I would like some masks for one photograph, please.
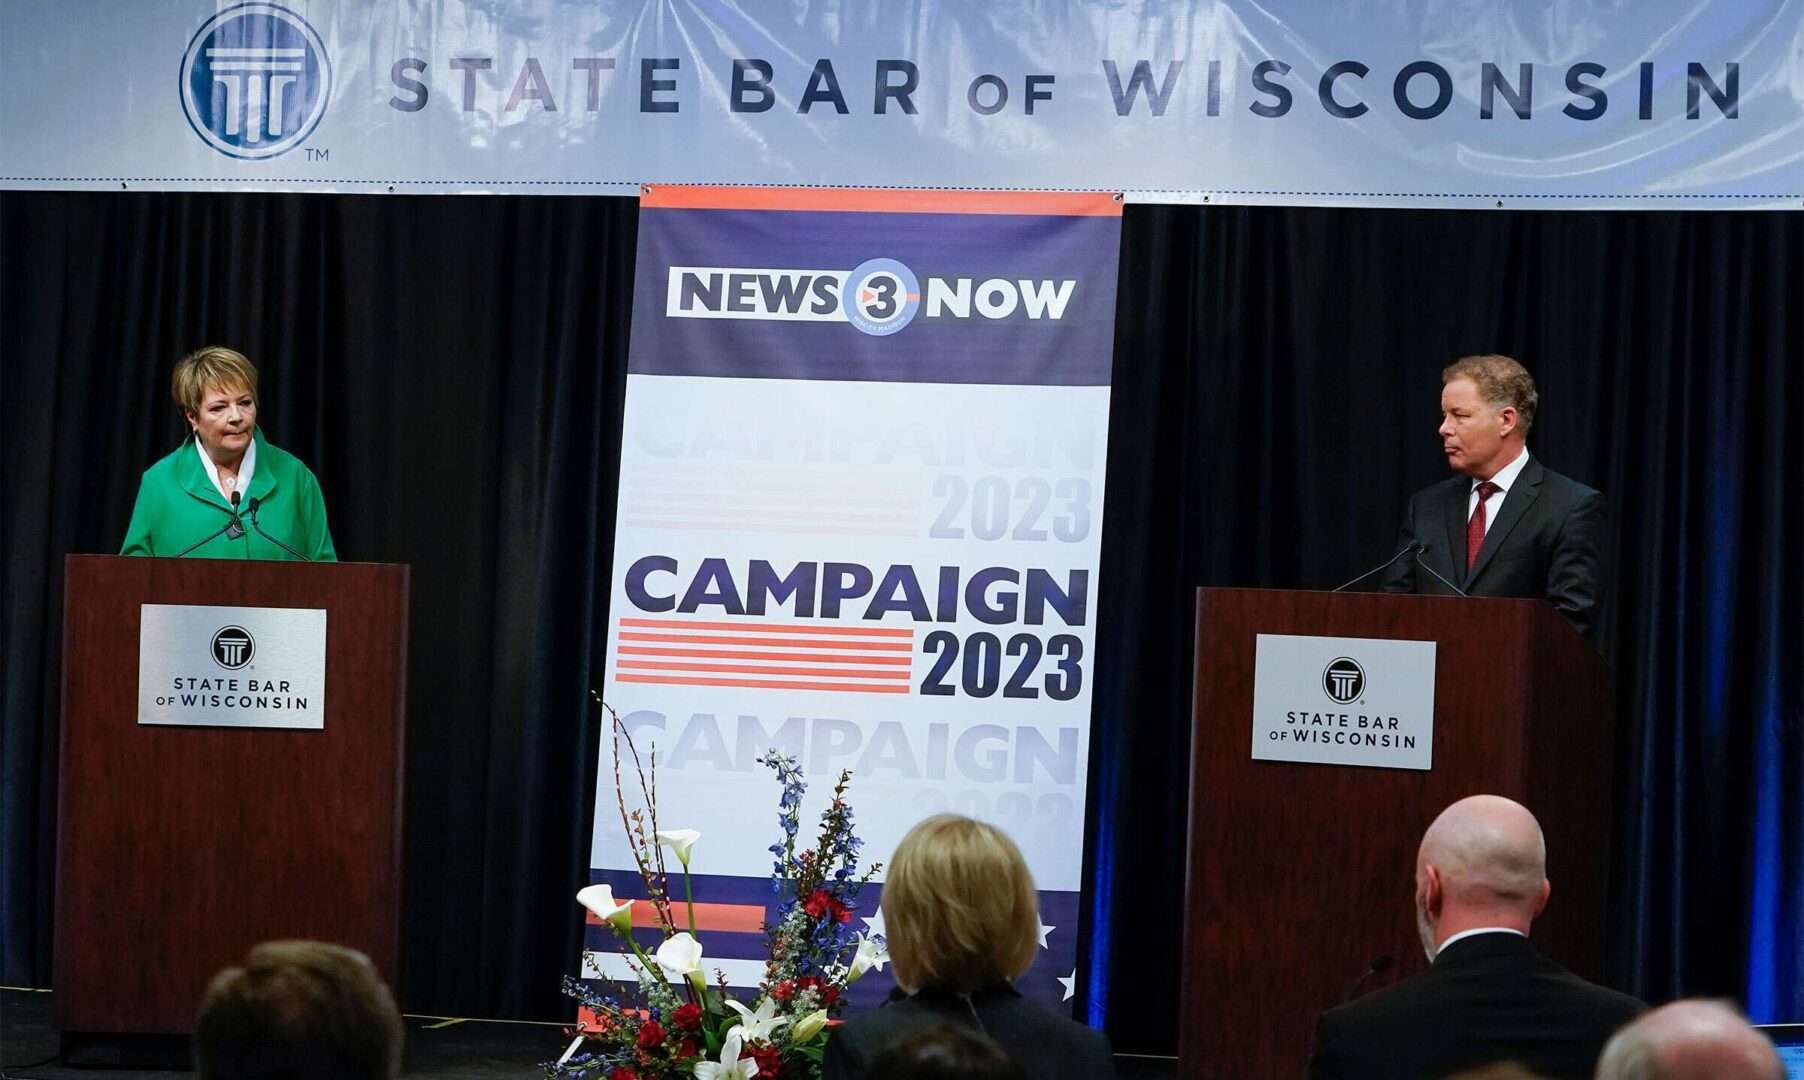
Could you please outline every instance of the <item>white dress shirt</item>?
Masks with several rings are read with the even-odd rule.
[[[1486,534],[1494,521],[1505,497],[1529,460],[1528,452],[1525,446],[1513,461],[1501,468],[1490,480],[1499,490],[1492,492],[1485,502],[1486,515],[1484,521]],[[1478,485],[1482,482],[1474,478],[1469,492],[1467,520],[1468,524],[1478,505]]]
[[[1481,927],[1467,930],[1450,936],[1437,947],[1436,952],[1437,959],[1441,955],[1451,946],[1457,942],[1467,938],[1485,934],[1506,933],[1526,938],[1528,935],[1519,930],[1508,927]]]
[[[197,437],[194,443],[206,473],[229,507],[231,503],[231,491],[235,489],[241,493],[248,491],[254,471],[256,459],[256,441],[254,437],[250,441],[240,462],[234,484],[228,485],[207,453]]]

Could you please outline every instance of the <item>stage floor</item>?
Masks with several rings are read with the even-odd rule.
[[[541,1063],[555,1059],[564,1047],[558,1024],[411,1016],[406,1016],[407,1044],[404,1073],[409,1077],[472,1080],[542,1076]],[[190,1073],[68,1067],[57,1060],[58,1034],[52,1023],[52,994],[40,991],[0,989],[0,1077],[40,1080],[120,1080],[186,1077]],[[1117,1055],[1117,1067],[1120,1080],[1162,1080],[1176,1075],[1174,1059]]]

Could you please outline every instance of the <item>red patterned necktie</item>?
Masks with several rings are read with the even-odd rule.
[[[1483,545],[1486,533],[1486,500],[1493,494],[1502,489],[1496,484],[1488,480],[1477,484],[1478,501],[1468,523],[1467,540],[1467,570],[1469,575],[1476,562]]]

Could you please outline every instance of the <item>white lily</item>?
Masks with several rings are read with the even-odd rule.
[[[755,1060],[748,1058],[740,1061],[743,1040],[739,1029],[728,1032],[723,1041],[719,1062],[700,1061],[695,1065],[693,1074],[696,1080],[748,1080],[758,1074],[758,1067]]]
[[[679,829],[677,830],[660,830],[655,835],[657,840],[665,846],[670,848],[686,869],[689,865],[691,852],[694,845],[701,835],[699,831],[691,829]]]
[[[825,1027],[828,1017],[827,1010],[822,1009],[809,1014],[796,1022],[792,1029],[792,1041],[797,1044],[804,1044],[810,1041]]]
[[[705,986],[705,976],[702,969],[702,946],[690,933],[680,932],[666,939],[657,949],[655,955],[656,962],[670,980],[677,981],[687,979],[699,986]]]
[[[889,959],[886,948],[870,937],[860,934],[857,940],[857,947],[845,981],[848,985],[873,968],[881,971]]]
[[[738,1012],[743,1020],[734,1030],[751,1040],[770,1042],[775,1031],[790,1022],[788,1018],[776,1016],[776,1002],[768,997],[763,997],[755,1011],[730,998],[726,1002],[727,1006]]]
[[[595,884],[580,890],[575,896],[579,903],[622,934],[631,930],[631,901],[617,903],[608,884]]]

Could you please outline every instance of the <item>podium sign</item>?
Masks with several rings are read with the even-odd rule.
[[[141,604],[138,680],[138,724],[299,729],[323,729],[325,713],[325,667],[327,612],[321,609],[148,604]]]
[[[1433,641],[1257,634],[1254,680],[1252,759],[1425,770],[1432,768],[1436,647]]]

